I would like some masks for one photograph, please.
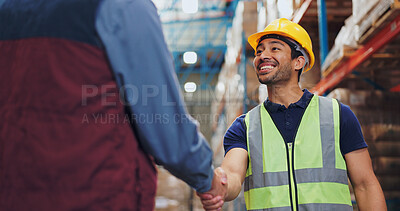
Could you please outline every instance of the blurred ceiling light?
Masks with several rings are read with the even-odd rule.
[[[220,82],[218,82],[216,88],[217,91],[222,93],[225,92],[225,87],[224,83]]]
[[[198,0],[182,0],[182,8],[183,12],[188,13],[194,13],[198,12]]]
[[[197,61],[197,56],[196,52],[190,51],[186,52],[183,55],[183,61],[187,64],[195,64]]]
[[[184,88],[185,92],[192,93],[196,91],[197,87],[196,83],[192,82],[188,82],[184,84]]]

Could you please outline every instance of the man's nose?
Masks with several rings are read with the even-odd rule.
[[[265,60],[263,59],[268,59],[272,58],[270,52],[266,49],[267,50],[263,50],[260,55],[260,59]]]

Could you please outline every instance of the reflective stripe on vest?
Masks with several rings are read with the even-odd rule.
[[[249,164],[244,185],[246,205],[247,210],[352,210],[345,161],[340,151],[339,140],[340,133],[339,128],[339,106],[338,101],[323,97],[313,96],[302,118],[293,143],[285,144],[284,140],[264,106],[260,105],[248,112],[245,118],[247,129],[247,141],[249,157]]]

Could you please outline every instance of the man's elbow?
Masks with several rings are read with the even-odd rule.
[[[375,175],[372,175],[367,178],[362,179],[359,181],[352,183],[353,187],[356,191],[368,191],[370,189],[381,188],[380,184]]]

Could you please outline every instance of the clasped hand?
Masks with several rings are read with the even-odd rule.
[[[208,192],[202,193],[197,192],[197,194],[200,198],[203,205],[203,208],[207,211],[214,211],[221,210],[222,207],[224,203],[225,198],[227,194],[228,184],[227,176],[224,170],[220,167],[219,167],[214,170],[214,176],[212,182],[212,186],[210,190]]]

